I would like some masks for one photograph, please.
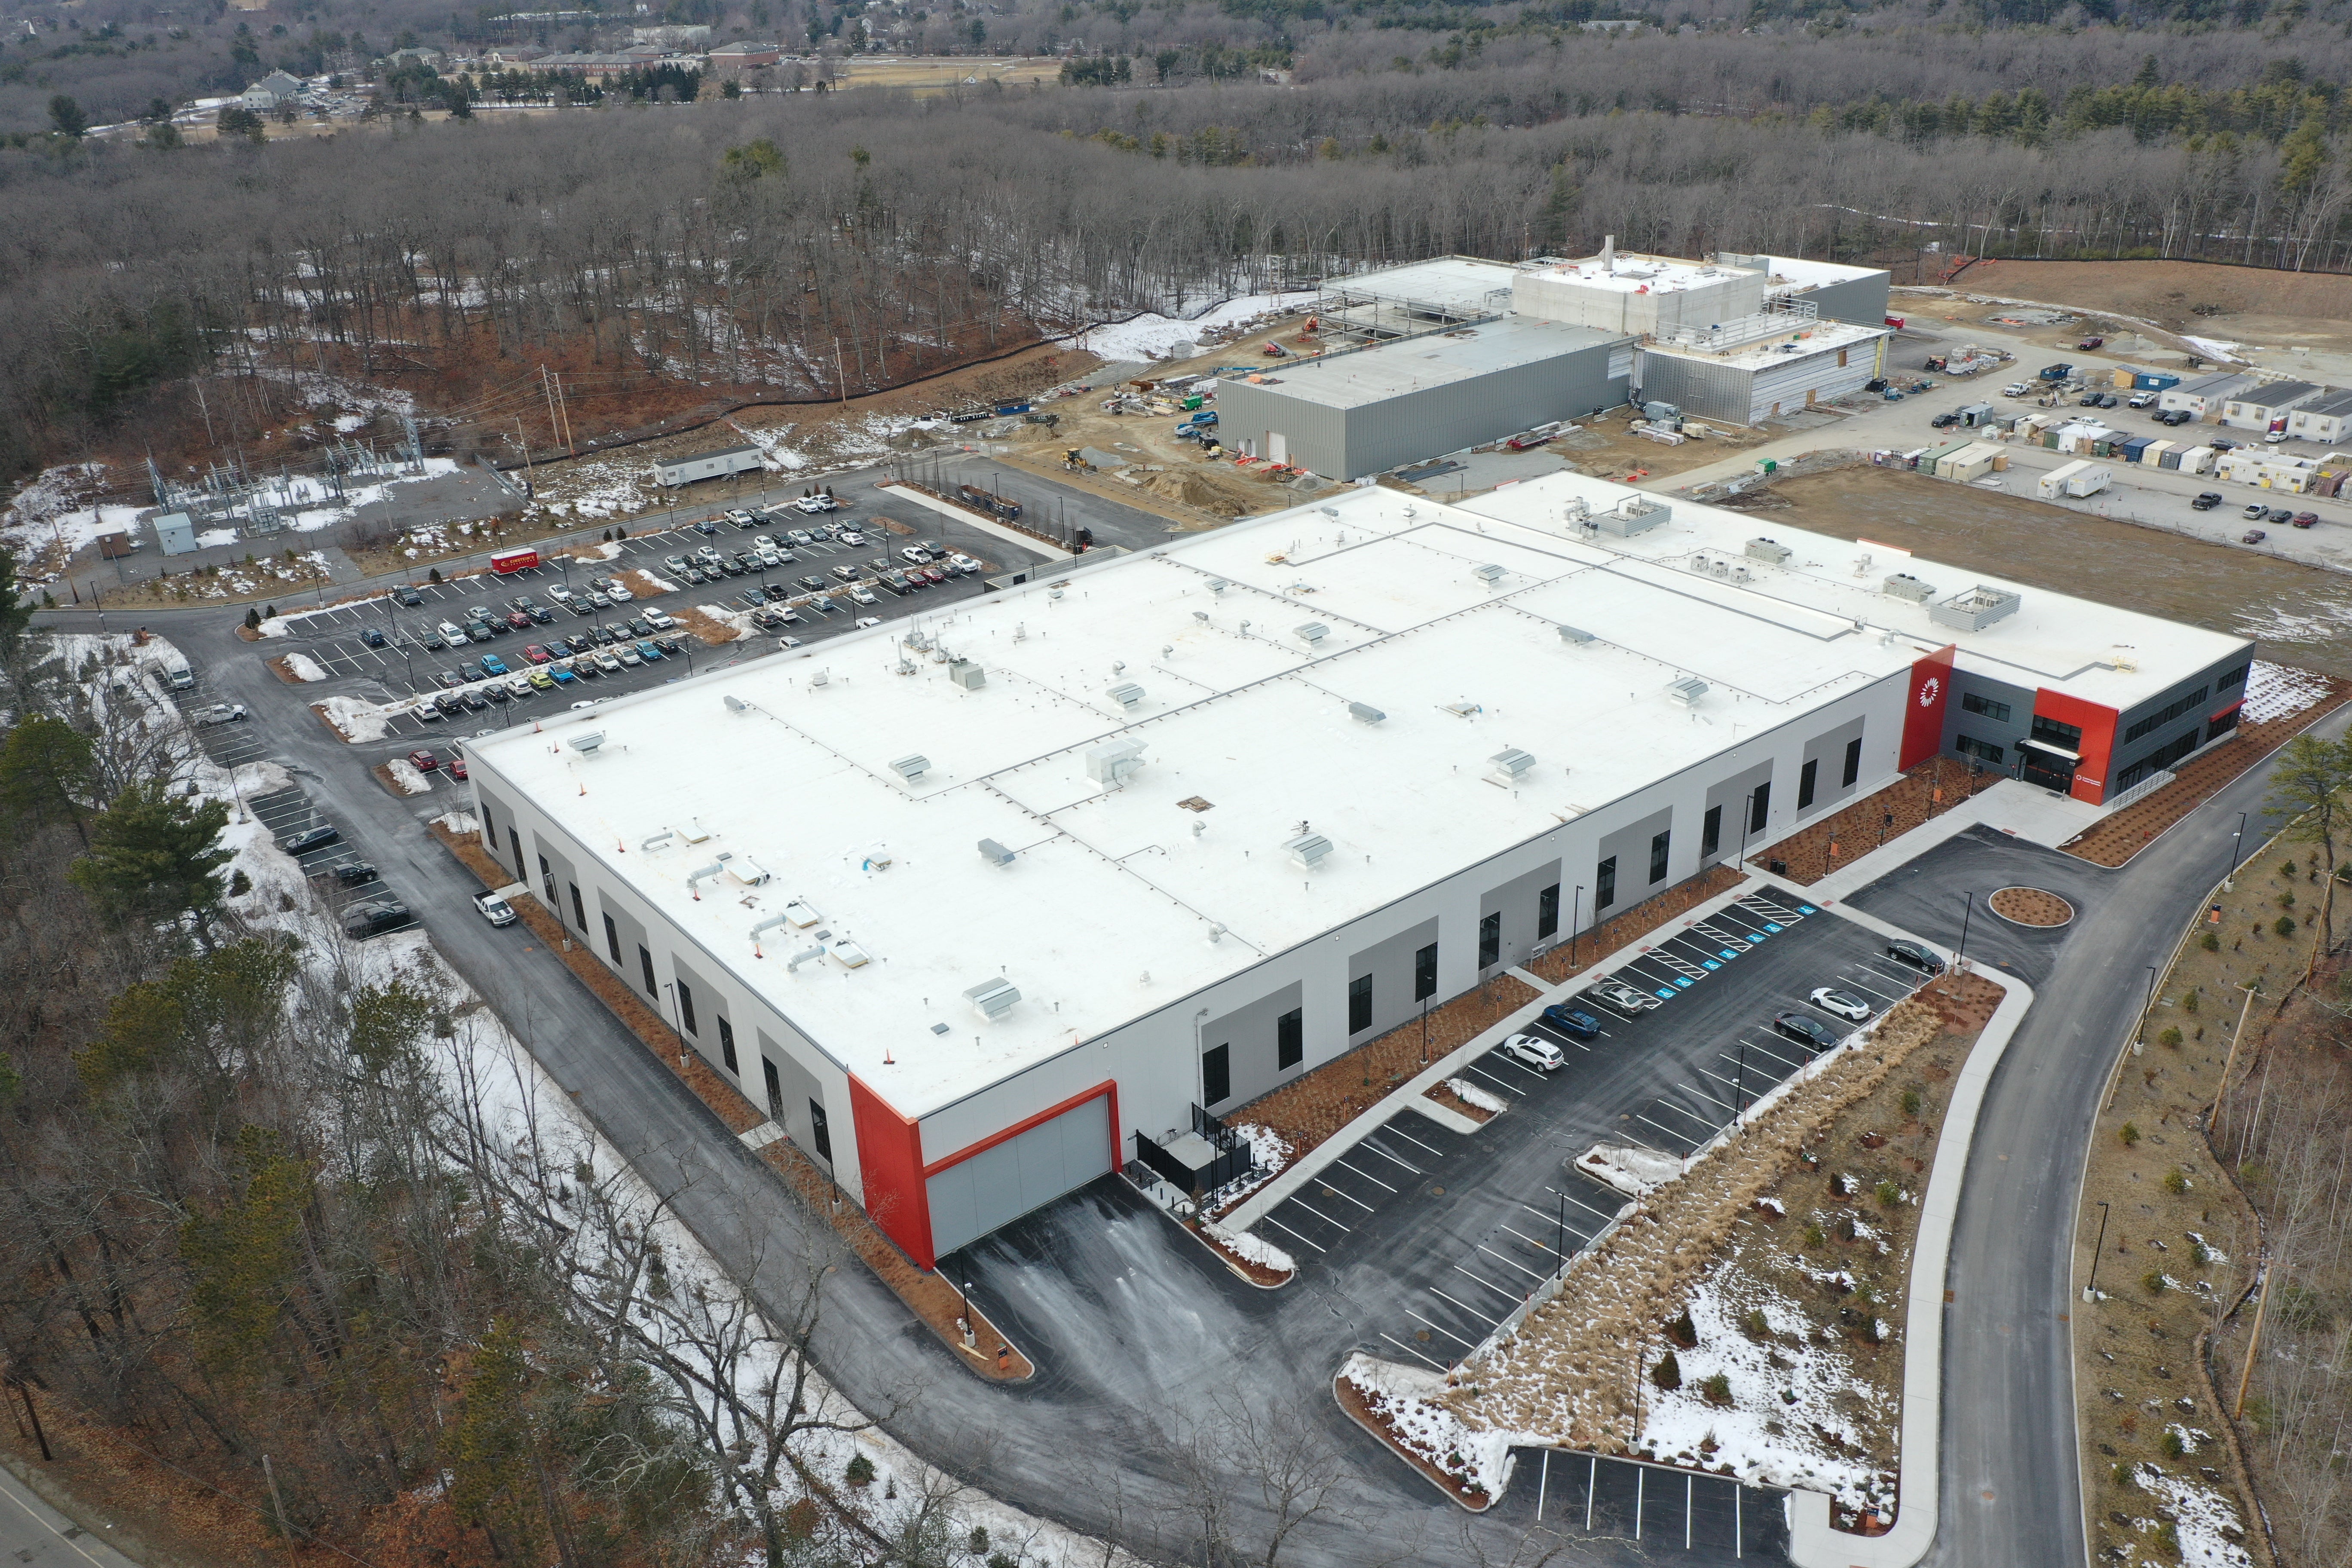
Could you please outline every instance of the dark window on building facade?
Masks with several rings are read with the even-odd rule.
[[[2240,667],[2222,675],[2217,681],[2217,689],[2226,690],[2241,685],[2245,681],[2250,672],[2250,665]]]
[[[2000,765],[2004,763],[2005,748],[1960,734],[1955,741],[1955,749],[1962,754],[1976,757],[1990,764]]]
[[[2011,709],[2010,704],[1970,692],[1963,695],[1960,707],[1967,712],[1984,716],[1997,722],[2005,722],[2010,720]]]
[[[1720,850],[1722,807],[1718,805],[1707,809],[1703,817],[1701,854],[1703,858],[1714,856]]]
[[[549,906],[560,909],[557,898],[556,881],[548,858],[542,855],[537,859],[541,875],[546,901]]]
[[[1500,955],[1501,917],[1499,911],[1482,916],[1478,930],[1478,966],[1483,969],[1496,963]]]
[[[1612,906],[1615,900],[1617,864],[1616,857],[1612,857],[1601,861],[1596,868],[1595,879],[1594,905],[1596,912]]]
[[[2200,730],[2192,729],[2124,770],[2117,775],[2116,787],[2118,792],[2133,787],[2153,773],[2185,757],[2201,744]]]
[[[782,1094],[780,1076],[774,1063],[763,1057],[762,1061],[764,1085],[771,1119],[779,1121],[782,1121]]]
[[[1858,781],[1862,760],[1863,741],[1859,736],[1849,742],[1845,750],[1841,778],[1841,789],[1854,786]]]
[[[1668,872],[1671,847],[1671,830],[1654,835],[1650,847],[1649,880],[1653,885],[1664,879]]]
[[[1438,978],[1438,944],[1431,943],[1417,951],[1415,960],[1414,1000],[1418,1001],[1426,1000],[1436,993]]]
[[[1372,980],[1370,973],[1351,980],[1348,989],[1348,1027],[1350,1035],[1360,1033],[1372,1026]]]
[[[1202,1059],[1202,1089],[1204,1106],[1213,1106],[1231,1097],[1230,1045],[1221,1044],[1205,1052]]]
[[[510,824],[509,830],[509,837],[512,857],[518,876],[527,875],[527,867],[519,831]]]
[[[2242,710],[2234,708],[2227,712],[2209,721],[2205,730],[2205,739],[2210,742],[2235,729],[2239,724],[2242,715]]]
[[[1748,829],[1750,833],[1763,831],[1769,816],[1770,787],[1769,781],[1757,786],[1749,798]]]
[[[2031,739],[2069,752],[2078,752],[2083,731],[2080,727],[2065,723],[2037,714],[2033,719],[2031,729]]]
[[[681,980],[675,984],[680,1020],[686,1032],[689,1034],[699,1034],[693,997],[689,985]]]
[[[1293,1009],[1280,1016],[1276,1022],[1277,1069],[1282,1070],[1297,1066],[1303,1059],[1303,1012],[1299,1009]]]
[[[2126,731],[2124,740],[2126,743],[2138,740],[2203,703],[2209,695],[2208,688],[2200,685],[2196,689],[2179,698],[2163,709],[2135,721]]]
[[[1559,925],[1559,885],[1554,884],[1540,890],[1538,896],[1537,934],[1539,939],[1555,935]]]
[[[833,1159],[829,1132],[829,1121],[824,1106],[812,1099],[809,1102],[811,1113],[813,1146],[818,1156],[829,1162]]]
[[[575,923],[583,932],[588,929],[584,910],[584,903],[580,890],[576,884],[569,884],[569,890]]]
[[[606,914],[602,919],[613,963],[617,966],[624,962],[621,942],[615,922],[610,915]]]
[[[658,985],[653,958],[646,947],[641,944],[638,948],[645,987],[650,995],[658,995]]]
[[[1818,759],[1809,759],[1802,763],[1801,768],[1797,805],[1800,811],[1809,808],[1815,799],[1818,775]]]
[[[730,1073],[740,1073],[734,1035],[730,1021],[721,1015],[716,1020],[720,1041],[724,1064]]]

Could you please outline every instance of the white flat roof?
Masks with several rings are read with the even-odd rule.
[[[2021,611],[1980,634],[1955,636],[1876,588],[1887,573],[1909,570],[1950,595],[1988,578],[1679,500],[1669,523],[1631,540],[1586,541],[1564,515],[1571,497],[1605,510],[1636,491],[1565,473],[1510,487],[1461,509],[1370,488],[1044,582],[598,706],[467,744],[599,862],[903,1112],[919,1116],[1690,765],[1958,641],[1971,668],[2126,706],[2242,641],[2027,587]],[[1790,563],[1738,585],[1692,569],[1696,551],[1736,554],[1760,530],[1792,548]],[[899,637],[917,631],[983,668],[985,687],[968,690],[927,652],[902,661]],[[1091,778],[1087,752],[1119,741],[1140,743],[1142,769],[1118,789]],[[822,931],[870,954],[864,967],[785,962]],[[982,1023],[965,991],[1002,976],[1022,999],[994,1023]],[[759,864],[771,881],[688,880],[721,851]],[[1488,784],[1489,758],[1513,747],[1537,758],[1516,789]],[[1316,870],[1297,869],[1284,848],[1304,826],[1332,847]],[[806,930],[751,931],[796,900],[820,917]],[[1713,688],[1696,710],[1673,705],[1664,687],[1689,674]],[[2118,644],[2137,645],[2137,671],[2103,668]],[[910,783],[892,764],[917,753],[930,765]],[[585,758],[564,742],[591,731],[605,739]],[[982,859],[983,838],[1014,852],[1010,866]],[[710,837],[643,847],[668,829]],[[1350,717],[1351,701],[1385,713],[1378,724]],[[1570,647],[1561,622],[1599,639]],[[1109,688],[1142,688],[1129,710]],[[1596,734],[1639,743],[1576,744]]]
[[[1747,340],[1721,349],[1708,348],[1703,342],[1646,342],[1643,353],[1672,355],[1741,369],[1763,369],[1779,363],[1812,357],[1890,335],[1887,328],[1831,320],[1811,321],[1788,317],[1789,326],[1767,336]]]
[[[1530,276],[1562,279],[1590,289],[1614,292],[1664,294],[1755,275],[1755,268],[1633,253],[1618,253],[1612,267],[1598,258],[1534,266],[1525,269]]]
[[[1619,334],[1524,316],[1510,316],[1443,332],[1433,332],[1326,356],[1295,359],[1265,374],[1269,390],[1333,408],[1355,408],[1412,392],[1447,385],[1587,349],[1629,341]]]
[[[1508,310],[1508,291],[1518,268],[1508,263],[1471,257],[1453,256],[1369,270],[1324,280],[1325,293],[1349,291],[1435,305],[1459,315],[1481,314]],[[1490,298],[1500,290],[1500,300]]]
[[[1887,276],[1887,269],[1759,253],[1755,258],[1764,263],[1769,271],[1768,291],[1774,292],[1815,288],[1869,278]]]

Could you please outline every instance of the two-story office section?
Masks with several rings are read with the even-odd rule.
[[[1761,541],[1754,520],[1562,475],[1451,507],[1373,488],[805,647],[468,743],[485,841],[588,945],[835,1176],[922,1265],[1117,1166],[1145,1139],[1191,1130],[1193,1106],[1223,1114],[1669,886],[1838,809],[1954,742],[1953,685],[2011,693],[2012,716],[2140,715],[2245,664],[2244,642],[1781,529]],[[2074,779],[2114,765],[2074,746]]]

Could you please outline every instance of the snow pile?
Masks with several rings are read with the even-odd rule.
[[[473,813],[462,810],[453,810],[433,819],[433,823],[456,835],[467,836],[478,834],[480,827],[479,820]]]
[[[1311,303],[1318,296],[1312,290],[1241,297],[1213,307],[1188,321],[1154,313],[1143,313],[1125,321],[1103,326],[1061,342],[1060,346],[1087,350],[1110,362],[1167,358],[1181,342],[1202,343],[1204,339],[1261,317],[1290,314]]]
[[[2253,661],[2245,689],[2242,719],[2247,723],[2258,723],[2300,712],[2327,697],[2330,688],[2326,678],[2313,672],[2259,660]]]
[[[2219,1490],[2166,1471],[2158,1465],[2144,1462],[2136,1468],[2132,1477],[2138,1487],[2161,1501],[2173,1521],[2179,1543],[2179,1561],[2187,1568],[2251,1568],[2252,1560],[2241,1542],[2245,1539],[2242,1521],[2233,1503]],[[2151,1521],[2135,1521],[2145,1528],[2155,1523]]]
[[[340,695],[329,697],[311,705],[350,742],[358,743],[383,740],[387,733],[391,711],[359,698]]]
[[[68,464],[46,469],[21,487],[0,515],[0,538],[22,561],[35,559],[46,549],[62,548],[68,554],[81,550],[103,534],[127,532],[142,509],[134,505],[101,505],[93,499],[105,489],[106,464]]]
[[[716,623],[731,630],[737,641],[756,635],[749,611],[711,604],[702,604],[692,607]]]
[[[2240,353],[2245,346],[2235,342],[2184,335],[2179,339],[2203,358],[2222,362],[2242,362]]]
[[[1467,1104],[1492,1114],[1501,1114],[1508,1109],[1507,1104],[1499,1098],[1460,1077],[1444,1079],[1444,1086]]]
[[[1780,1290],[1752,1277],[1720,1268],[1701,1282],[1686,1301],[1690,1321],[1698,1332],[1696,1347],[1675,1350],[1682,1385],[1673,1390],[1647,1386],[1640,1447],[1663,1459],[1719,1470],[1727,1465],[1744,1483],[1826,1491],[1854,1509],[1893,1508],[1896,1479],[1853,1456],[1871,1447],[1847,1412],[1877,1405],[1880,1395],[1855,1373],[1843,1341],[1825,1342],[1810,1335],[1805,1312]],[[1717,1405],[1708,1395],[1707,1379],[1724,1377],[1727,1403]],[[1752,1338],[1745,1317],[1760,1311],[1769,1337]]]
[[[405,758],[394,758],[386,763],[386,771],[394,784],[405,794],[412,795],[426,793],[434,787],[432,779]]]
[[[630,574],[642,581],[646,586],[645,592],[656,595],[677,592],[678,585],[656,575],[650,571],[640,568]]]
[[[320,682],[329,679],[328,673],[306,655],[299,652],[291,652],[284,657],[285,668],[297,679],[303,682]]]
[[[1247,1231],[1231,1231],[1204,1221],[1202,1229],[1217,1244],[1246,1262],[1279,1272],[1294,1273],[1297,1270],[1295,1259],[1284,1249]]]
[[[1456,1480],[1463,1492],[1482,1491],[1488,1500],[1500,1496],[1512,1470],[1510,1450],[1515,1442],[1541,1442],[1520,1434],[1471,1430],[1437,1401],[1448,1389],[1448,1379],[1437,1373],[1377,1359],[1360,1352],[1351,1353],[1337,1375],[1355,1387],[1375,1416],[1386,1422],[1398,1443]]]
[[[1595,1145],[1574,1163],[1577,1171],[1633,1198],[1643,1198],[1660,1185],[1683,1175],[1685,1168],[1681,1160],[1637,1146],[1601,1143]]]

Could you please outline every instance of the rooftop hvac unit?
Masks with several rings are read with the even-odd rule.
[[[783,913],[786,921],[796,930],[806,930],[819,925],[824,918],[819,910],[803,900],[795,900],[786,905]]]
[[[975,691],[985,687],[986,681],[984,671],[976,662],[959,658],[950,660],[948,672],[950,680],[963,689]]]
[[[1106,694],[1124,710],[1131,711],[1142,702],[1146,694],[1144,689],[1131,681],[1108,687]]]
[[[1574,646],[1588,644],[1594,640],[1593,634],[1578,627],[1565,624],[1560,624],[1556,627],[1562,641]]]
[[[572,737],[567,742],[572,748],[584,755],[594,752],[604,743],[605,737],[603,731],[593,731],[588,733]]]
[[[1744,551],[1748,557],[1767,562],[1776,565],[1785,564],[1791,555],[1790,549],[1767,537],[1760,536],[1748,541]]]
[[[762,886],[771,880],[771,873],[748,856],[725,856],[726,870],[730,878],[746,886]]]
[[[1295,635],[1310,646],[1318,644],[1328,635],[1328,627],[1320,622],[1308,622],[1294,627]]]
[[[1882,590],[1886,595],[1916,603],[1924,603],[1932,596],[1935,591],[1933,586],[1908,574],[1895,574],[1885,578]]]
[[[985,1020],[994,1021],[1010,1010],[1021,998],[1020,990],[1001,975],[967,989],[963,993]]]
[[[1486,563],[1480,565],[1475,569],[1474,574],[1482,581],[1490,585],[1495,584],[1505,574],[1505,568],[1496,563]]]
[[[1367,724],[1379,724],[1386,719],[1384,711],[1360,701],[1350,701],[1349,705],[1349,711],[1353,718]]]
[[[928,757],[919,753],[911,753],[892,761],[888,765],[906,781],[910,784],[925,774],[931,765]]]
[[[1108,788],[1121,787],[1142,765],[1143,742],[1127,740],[1104,743],[1088,749],[1084,755],[1087,777]]]
[[[1311,870],[1331,853],[1333,847],[1327,837],[1315,834],[1306,834],[1287,841],[1284,845],[1293,864],[1303,869]]]
[[[1708,683],[1695,677],[1683,677],[1667,684],[1665,690],[1669,700],[1685,708],[1695,706],[1709,689]]]
[[[865,966],[871,962],[870,955],[857,942],[844,940],[834,942],[828,951],[829,956],[845,968],[852,970]]]
[[[1632,537],[1665,523],[1671,518],[1671,509],[1664,504],[1640,497],[1629,497],[1612,510],[1588,520],[1602,532],[1618,537]]]
[[[1220,578],[1210,578],[1206,584],[1209,590],[1214,595],[1220,595],[1231,585],[1226,580]]]
[[[1015,858],[1014,853],[993,838],[982,838],[978,843],[979,853],[986,863],[1001,867],[1012,864]]]
[[[1979,631],[2017,612],[2022,603],[2019,593],[1979,584],[1931,606],[1930,616],[1935,623],[1959,630]]]
[[[1536,758],[1530,753],[1518,748],[1507,748],[1490,757],[1489,777],[1499,784],[1515,784],[1523,782],[1536,763]]]

